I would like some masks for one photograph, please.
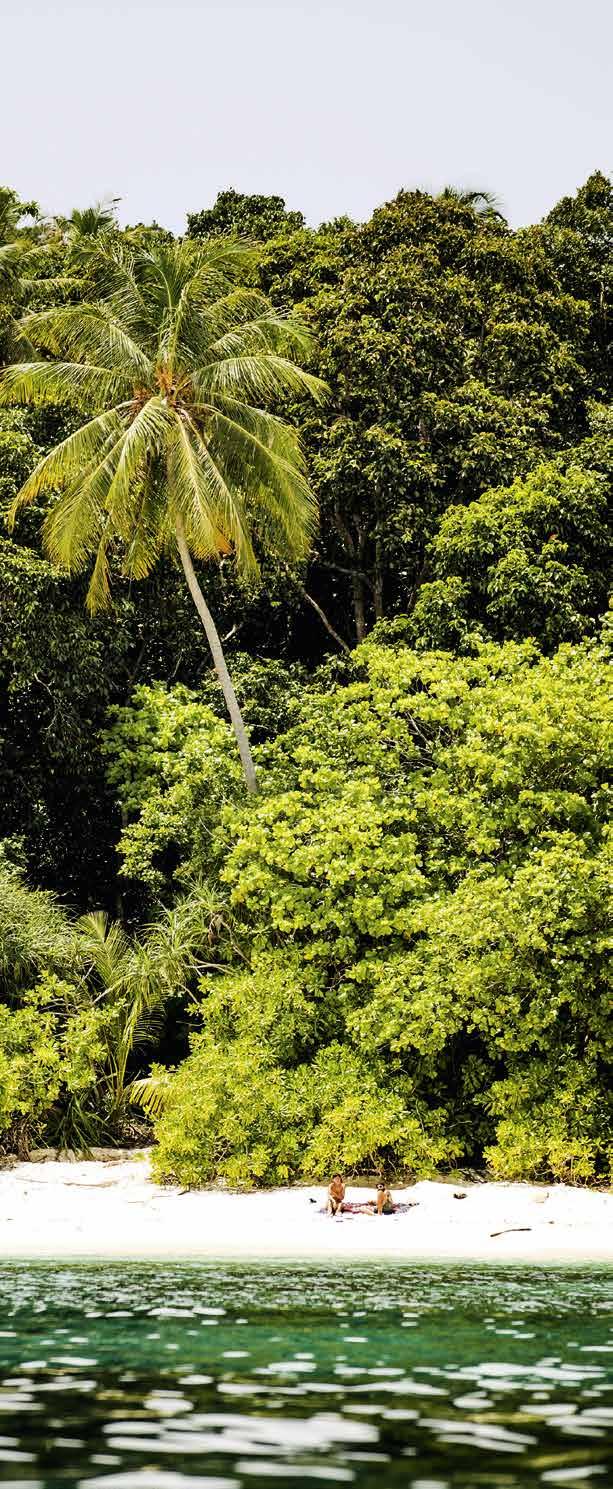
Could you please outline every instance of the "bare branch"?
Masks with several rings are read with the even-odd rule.
[[[340,636],[331,623],[320,605],[307,591],[305,587],[288,565],[283,562],[282,567],[303,598],[316,612],[328,632],[345,653],[349,655],[351,649],[346,641]]]

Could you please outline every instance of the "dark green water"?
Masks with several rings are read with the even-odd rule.
[[[613,1272],[604,1268],[358,1263],[0,1265],[0,1480],[15,1486],[86,1484],[96,1489],[227,1489],[257,1481],[262,1489],[322,1480],[356,1485],[356,1489],[468,1489],[472,1486],[603,1486],[613,1480]]]

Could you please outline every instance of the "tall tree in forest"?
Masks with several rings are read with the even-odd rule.
[[[245,194],[230,188],[219,192],[213,207],[188,215],[188,235],[193,238],[234,235],[254,240],[265,241],[278,234],[292,233],[305,227],[304,215],[299,211],[287,209],[283,198],[277,195]]]
[[[555,228],[511,231],[487,193],[446,189],[437,199],[422,191],[402,191],[358,228],[341,222],[317,230],[283,235],[265,246],[259,269],[262,287],[277,304],[295,303],[313,327],[320,350],[318,369],[333,391],[323,419],[307,411],[304,428],[321,515],[319,540],[308,571],[308,587],[343,635],[352,611],[354,639],[361,640],[375,620],[412,611],[423,583],[429,580],[428,549],[447,506],[468,503],[493,487],[507,486],[538,462],[585,435],[587,398],[602,394],[601,361],[592,350],[586,274],[568,273],[564,245],[570,243],[572,264],[588,264],[589,256],[576,235]],[[599,259],[604,257],[605,209],[600,209]]]
[[[299,322],[276,312],[262,294],[237,283],[247,252],[238,243],[156,243],[147,251],[119,242],[99,244],[96,265],[97,299],[93,303],[58,307],[25,316],[22,331],[45,359],[6,367],[0,378],[0,404],[69,405],[88,417],[40,461],[19,492],[10,514],[45,491],[62,492],[47,514],[43,534],[46,551],[54,563],[71,574],[84,571],[95,561],[87,597],[92,612],[110,604],[110,564],[120,558],[121,573],[134,580],[146,578],[166,549],[178,550],[189,589],[206,633],[235,732],[249,791],[255,791],[255,772],[249,742],[216,627],[197,580],[192,558],[208,560],[231,553],[243,575],[257,573],[256,549],[261,545],[289,561],[301,558],[308,549],[316,511],[295,429],[269,409],[285,397],[323,397],[324,385],[292,360],[309,349],[309,336]]]

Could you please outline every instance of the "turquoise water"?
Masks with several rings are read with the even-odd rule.
[[[228,1489],[258,1481],[261,1489],[321,1481],[381,1489],[470,1489],[474,1486],[603,1486],[613,1478],[613,1270],[601,1268],[359,1263],[334,1264],[35,1264],[0,1265],[0,1480],[18,1487],[86,1484],[95,1489]]]

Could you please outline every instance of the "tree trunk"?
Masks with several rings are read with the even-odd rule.
[[[255,768],[244,723],[227,666],[218,632],[199,585],[193,566],[181,520],[176,518],[176,531],[179,553],[189,589],[208,640],[215,668],[223,693],[236,738],[249,794],[255,794],[257,788]]]
[[[365,545],[364,533],[360,525],[356,522],[357,538],[354,538],[337,505],[334,507],[334,522],[349,560],[349,567],[345,572],[350,573],[355,628],[357,643],[363,642],[366,632],[366,599],[362,561]]]
[[[375,615],[376,620],[381,620],[384,616],[384,568],[382,560],[382,544],[378,536],[375,543],[375,564],[373,582],[373,596]]]
[[[365,592],[364,583],[360,574],[354,573],[352,577],[352,591],[354,618],[357,642],[360,643],[364,640],[366,632],[366,621]]]
[[[384,604],[383,575],[381,569],[376,569],[373,582],[373,597],[374,603],[375,617],[378,621],[384,618]]]

